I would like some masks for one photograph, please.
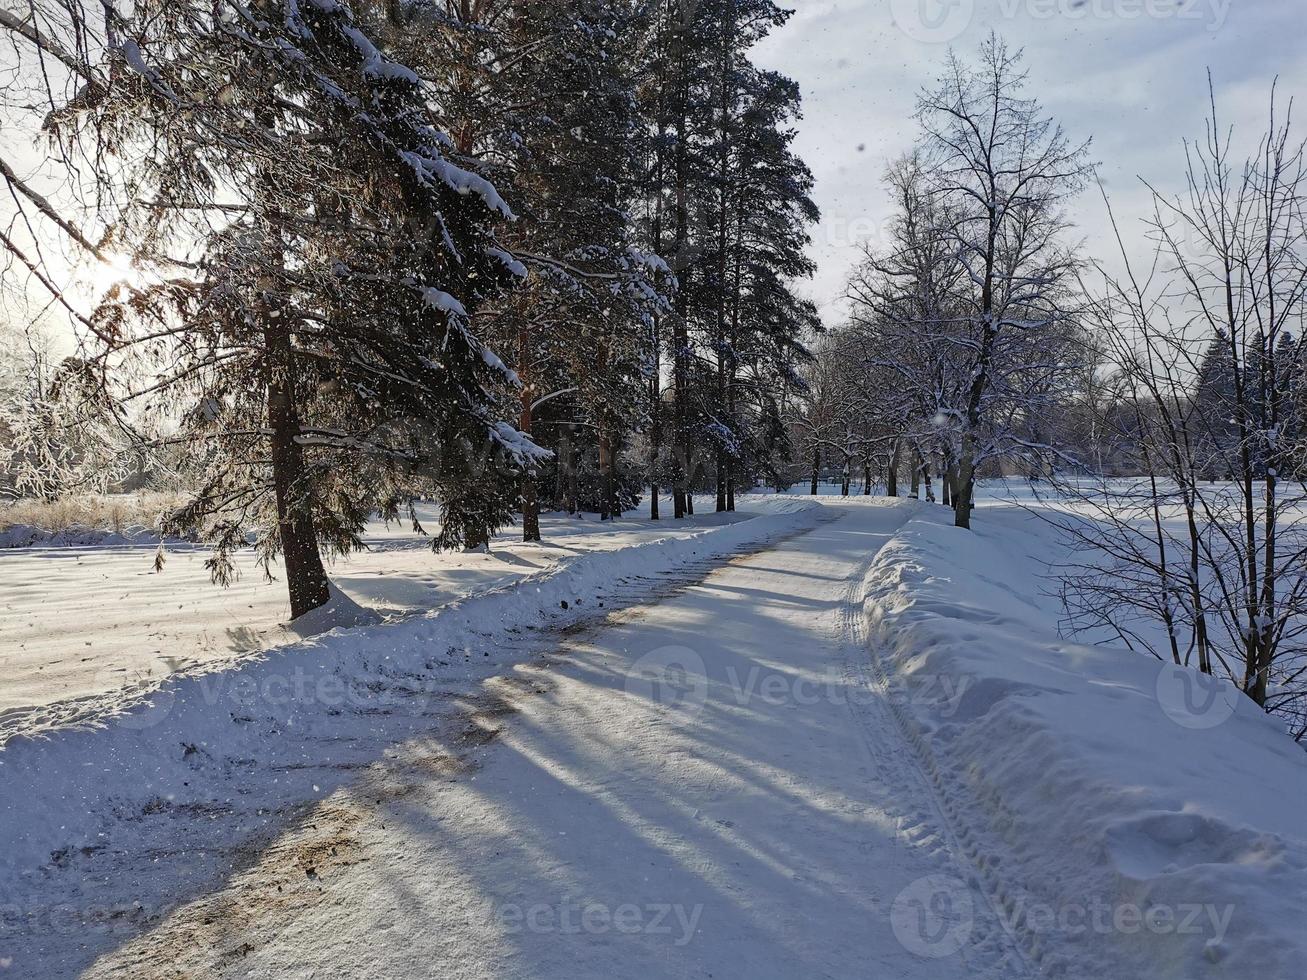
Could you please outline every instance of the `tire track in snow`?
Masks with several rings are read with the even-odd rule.
[[[1011,896],[954,800],[925,741],[903,710],[902,697],[892,686],[881,652],[868,636],[865,620],[865,578],[877,560],[879,549],[849,581],[841,611],[845,676],[851,689],[872,694],[848,703],[866,747],[880,765],[880,770],[910,804],[898,814],[901,838],[911,846],[923,848],[941,865],[941,872],[969,890],[971,897],[971,937],[960,951],[969,968],[965,976],[980,980],[1031,980],[1043,975],[1039,968],[1040,950],[1035,936],[1011,927],[1020,918],[1014,915]]]

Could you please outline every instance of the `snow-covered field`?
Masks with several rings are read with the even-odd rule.
[[[1050,526],[996,490],[978,512],[974,534],[950,528],[945,509],[902,499],[748,497],[734,523],[547,526],[551,547],[497,546],[492,556],[432,556],[402,536],[360,560],[414,563],[337,568],[333,578],[356,601],[385,609],[388,621],[259,652],[231,651],[173,675],[145,698],[101,684],[101,699],[42,709],[46,718],[84,721],[12,738],[0,751],[0,964],[18,976],[209,977],[880,977],[897,979],[1299,980],[1307,954],[1307,755],[1240,694],[1135,653],[1062,641],[1043,565],[1065,553]],[[266,603],[265,647],[277,641],[280,594]],[[197,579],[177,594],[198,605],[207,586]]]
[[[289,612],[284,580],[268,581],[250,553],[238,556],[239,579],[229,590],[213,586],[203,565],[207,549],[183,544],[170,544],[163,572],[153,572],[156,543],[146,535],[134,544],[115,537],[107,544],[0,548],[0,744],[10,734],[68,720],[116,690],[154,685],[173,672],[195,668],[212,669],[300,638],[283,624]],[[700,515],[684,523],[644,521],[634,514],[616,522],[545,514],[542,544],[522,544],[519,529],[507,528],[494,540],[490,554],[431,553],[428,539],[403,526],[372,524],[365,537],[370,550],[339,561],[328,570],[336,587],[354,601],[391,619],[424,612],[451,600],[561,567],[586,554],[613,551],[655,539],[677,538],[734,522],[747,514],[715,515],[707,499]],[[765,497],[746,507],[753,514],[779,505]],[[427,530],[439,526],[436,513],[418,508]]]

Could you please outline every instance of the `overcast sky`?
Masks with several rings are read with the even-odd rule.
[[[912,116],[916,92],[933,81],[950,45],[969,57],[992,28],[1026,53],[1031,89],[1074,139],[1093,138],[1092,154],[1122,223],[1144,216],[1148,199],[1137,178],[1143,176],[1162,189],[1179,189],[1185,137],[1202,137],[1207,105],[1206,70],[1211,67],[1224,123],[1235,125],[1235,138],[1252,150],[1265,122],[1272,83],[1278,74],[1280,98],[1307,97],[1307,0],[789,0],[796,15],[755,53],[757,62],[795,77],[803,88],[805,113],[796,148],[815,173],[823,223],[813,234],[818,273],[810,289],[830,327],[842,318],[842,291],[861,239],[876,239],[889,210],[880,181],[888,161],[910,147],[917,132]],[[1103,203],[1096,193],[1083,195],[1072,210],[1089,252],[1110,253]]]

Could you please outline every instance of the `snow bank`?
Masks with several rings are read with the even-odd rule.
[[[1032,555],[1056,550],[1051,530],[1030,514],[979,511],[974,534],[948,527],[943,510],[928,509],[908,523],[882,552],[867,578],[866,610],[873,644],[892,691],[896,713],[935,787],[985,891],[1042,975],[1053,977],[1300,980],[1307,956],[1307,754],[1253,704],[1228,685],[1208,686],[1195,674],[1128,651],[1063,642],[1056,633],[1057,609]]]
[[[215,672],[170,674],[161,686],[123,702],[117,693],[90,722],[33,735],[16,735],[0,748],[0,895],[13,904],[48,902],[49,872],[101,851],[149,852],[145,816],[173,812],[213,814],[211,838],[196,842],[198,861],[265,829],[306,802],[321,799],[406,737],[430,737],[436,717],[490,676],[501,673],[533,652],[527,640],[534,628],[566,625],[615,607],[642,581],[691,563],[731,554],[815,525],[824,509],[811,501],[778,498],[758,502],[760,515],[685,535],[663,537],[617,551],[589,553],[549,570],[395,623],[334,630]],[[158,846],[178,847],[164,826]]]
[[[119,531],[77,525],[57,530],[51,530],[30,525],[17,524],[0,529],[0,550],[41,547],[104,547],[150,545],[160,544],[160,535],[157,529],[134,526],[125,527]],[[168,538],[169,542],[178,543],[178,539]]]

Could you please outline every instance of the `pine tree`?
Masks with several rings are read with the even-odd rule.
[[[1195,411],[1189,416],[1198,424],[1192,437],[1200,462],[1200,472],[1208,479],[1230,479],[1236,465],[1238,435],[1235,419],[1237,399],[1234,368],[1228,335],[1219,327],[1206,348],[1199,364],[1194,393]]]
[[[717,460],[718,504],[722,509],[733,510],[737,477],[775,470],[779,456],[788,455],[780,409],[786,390],[796,391],[802,387],[800,367],[811,358],[804,339],[822,331],[815,305],[795,294],[793,282],[809,277],[815,269],[805,251],[810,241],[806,228],[821,217],[811,197],[814,178],[791,148],[800,99],[797,84],[779,74],[748,69],[737,131],[731,181],[729,228],[722,259],[725,315],[718,355],[718,412],[729,424],[729,438]]]
[[[649,109],[653,134],[646,173],[652,247],[665,253],[679,280],[667,336],[671,364],[670,475],[677,518],[691,511],[696,478],[714,472],[719,509],[730,509],[733,471],[754,447],[758,458],[776,451],[782,429],[776,399],[764,395],[761,380],[796,379],[794,359],[802,356],[801,345],[789,342],[815,327],[815,311],[790,295],[790,279],[811,273],[801,254],[806,241],[805,226],[817,217],[809,197],[811,177],[790,150],[790,123],[797,114],[798,88],[782,77],[759,71],[748,61],[748,50],[790,16],[768,0],[707,0],[693,5],[661,4],[648,51],[652,58]],[[759,438],[753,442],[743,415],[750,415]],[[650,401],[662,403],[655,383]],[[650,448],[657,453],[661,437],[654,436]]]
[[[231,25],[200,3],[141,4],[113,54],[118,72],[93,104],[72,105],[51,117],[60,132],[149,150],[132,177],[135,205],[124,206],[115,230],[121,247],[168,274],[153,287],[113,295],[96,313],[97,330],[136,371],[127,398],[164,432],[152,445],[190,444],[201,480],[191,500],[170,522],[177,530],[199,533],[216,545],[210,568],[220,582],[233,574],[230,556],[254,531],[264,565],[283,557],[294,618],[325,602],[329,595],[320,547],[339,553],[357,548],[363,523],[374,510],[395,517],[417,493],[433,494],[443,509],[437,547],[453,547],[510,519],[516,494],[511,474],[542,454],[502,419],[498,402],[516,379],[472,331],[471,314],[514,278],[515,264],[494,238],[495,227],[513,217],[503,198],[435,126],[429,90],[414,71],[386,57],[346,7],[331,0],[286,4],[265,0],[245,19]]]
[[[667,271],[659,259],[636,248],[632,203],[637,179],[637,156],[642,123],[635,98],[633,69],[639,37],[637,7],[608,0],[563,0],[552,4],[504,2],[461,11],[441,31],[456,69],[443,83],[460,117],[454,127],[515,202],[518,218],[502,238],[526,280],[522,290],[482,311],[483,330],[508,352],[522,385],[518,393],[518,425],[555,450],[567,439],[567,452],[522,481],[523,536],[539,540],[539,482],[553,466],[583,464],[593,453],[602,457],[604,491],[597,505],[604,517],[620,514],[617,446],[641,424],[646,407],[638,389],[643,382],[653,315],[666,304],[659,291]],[[594,434],[589,448],[572,444],[581,430]],[[573,473],[558,482],[571,487]]]
[[[571,400],[595,432],[602,486],[599,509],[603,518],[620,515],[618,456],[623,439],[642,424],[646,406],[641,394],[653,320],[667,305],[659,290],[669,271],[660,259],[637,248],[632,205],[637,185],[639,118],[631,74],[636,41],[635,14],[607,0],[570,0],[554,5],[524,4],[520,19],[524,47],[537,38],[556,38],[547,55],[520,61],[531,67],[520,79],[521,104],[533,97],[536,108],[532,135],[521,140],[528,157],[521,165],[535,243],[523,260],[535,270],[540,284],[531,291],[533,317],[552,309],[545,356],[552,361],[562,389],[575,391]]]

